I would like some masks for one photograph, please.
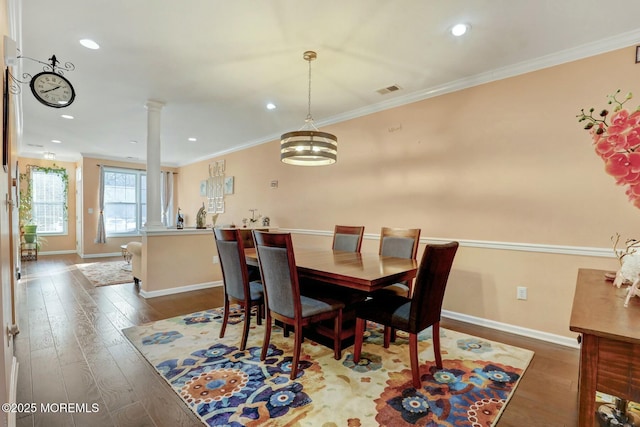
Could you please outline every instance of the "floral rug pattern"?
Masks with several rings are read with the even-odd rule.
[[[75,265],[81,273],[95,286],[102,286],[134,282],[133,281],[133,276],[130,268],[125,261],[113,261],[109,262],[101,262],[78,264]]]
[[[300,369],[295,381],[290,381],[293,337],[284,338],[280,328],[273,329],[269,352],[265,361],[261,362],[260,357],[264,326],[257,326],[253,318],[246,351],[239,351],[243,314],[238,308],[233,311],[224,338],[218,339],[223,310],[219,308],[164,320],[123,330],[126,336],[206,425],[243,426],[395,426],[494,426],[533,356],[530,351],[448,330],[440,329],[444,368],[435,367],[429,328],[420,335],[419,352],[422,386],[418,389],[413,388],[409,363],[408,341],[402,332],[388,350],[382,347],[382,327],[373,323],[368,324],[361,360],[356,365],[352,357],[353,346],[344,350],[340,362],[333,359],[333,350],[306,339],[302,346]]]

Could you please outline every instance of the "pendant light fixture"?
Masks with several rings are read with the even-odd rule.
[[[308,112],[304,125],[300,130],[284,133],[281,137],[281,162],[288,164],[306,166],[318,166],[334,164],[337,160],[337,136],[326,132],[320,132],[315,125],[311,112],[311,62],[317,58],[316,52],[312,51],[306,51],[303,55],[304,60],[308,61],[309,67],[308,102]]]

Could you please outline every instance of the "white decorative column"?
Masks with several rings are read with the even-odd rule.
[[[145,227],[146,230],[157,230],[166,229],[161,220],[161,160],[160,156],[161,146],[160,132],[161,128],[160,123],[161,110],[165,104],[162,102],[154,100],[148,100],[145,106],[148,112],[147,117],[148,122],[147,131],[147,172],[146,176],[147,186],[146,195],[147,211]]]

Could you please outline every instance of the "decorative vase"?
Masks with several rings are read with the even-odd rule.
[[[176,228],[179,229],[183,229],[184,227],[184,217],[179,207],[178,209],[176,221]]]
[[[196,215],[196,228],[198,229],[202,229],[206,228],[206,215],[207,215],[204,202],[203,202],[202,206],[198,211]]]

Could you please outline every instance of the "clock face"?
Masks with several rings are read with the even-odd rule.
[[[31,91],[38,101],[50,107],[59,108],[65,107],[71,104],[75,98],[75,92],[70,82],[64,76],[51,72],[41,72],[33,77],[30,83]]]

